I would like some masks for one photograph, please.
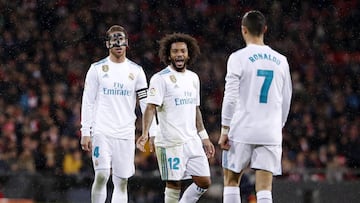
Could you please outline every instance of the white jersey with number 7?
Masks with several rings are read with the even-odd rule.
[[[231,54],[227,63],[227,73],[225,78],[226,82],[222,110],[222,125],[230,126],[229,139],[235,141],[249,144],[276,145],[282,143],[282,127],[284,126],[288,116],[292,92],[292,85],[288,62],[286,57],[275,51],[268,46],[249,44],[248,46]]]

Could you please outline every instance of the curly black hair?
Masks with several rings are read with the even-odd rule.
[[[161,61],[167,65],[171,64],[170,55],[171,44],[178,42],[182,42],[186,43],[188,50],[189,57],[188,64],[191,65],[200,54],[200,49],[196,39],[191,36],[187,34],[181,33],[172,33],[174,34],[169,34],[162,38],[159,42],[159,47],[160,45],[159,52],[159,57]]]

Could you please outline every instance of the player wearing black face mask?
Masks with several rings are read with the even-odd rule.
[[[106,37],[106,44],[107,48],[111,49],[111,48],[115,47],[119,47],[124,46],[128,47],[128,41],[127,34],[125,32],[121,31],[122,32],[118,32],[110,34]]]
[[[128,35],[125,29],[121,26],[111,26],[113,27],[106,32],[105,42],[106,46],[109,50],[109,54],[110,58],[111,59],[116,62],[121,62],[125,61],[127,48],[128,48]]]
[[[109,56],[92,63],[86,75],[82,100],[81,115],[81,146],[83,150],[91,152],[95,175],[91,190],[91,203],[104,203],[107,197],[107,183],[111,175],[114,188],[111,198],[111,203],[128,202],[128,193],[127,189],[129,177],[133,176],[135,169],[134,161],[135,155],[135,123],[137,116],[135,112],[136,105],[138,100],[143,113],[145,110],[148,84],[145,73],[142,67],[134,62],[127,58],[126,54],[128,43],[128,36],[124,28],[118,25],[112,25],[106,33],[106,46],[109,51]]]

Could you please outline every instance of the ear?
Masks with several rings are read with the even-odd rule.
[[[106,41],[105,44],[108,49],[109,49],[110,46],[109,41]]]
[[[265,26],[263,32],[264,33],[266,33],[268,28],[265,24]]]
[[[247,34],[248,31],[246,27],[245,26],[241,26],[241,30],[242,34]]]

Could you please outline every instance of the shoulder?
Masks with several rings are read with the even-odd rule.
[[[186,74],[190,76],[195,78],[199,78],[198,75],[198,74],[191,70],[187,69],[186,72]]]
[[[153,74],[152,78],[159,78],[163,77],[167,75],[169,75],[170,72],[171,71],[166,68],[163,69]]]
[[[127,58],[126,57],[126,61],[125,61],[128,65],[129,66],[133,69],[140,71],[141,71],[143,70],[142,66]]]
[[[232,58],[230,59],[237,58],[243,58],[241,57],[247,53],[249,49],[246,47],[239,49],[233,52],[229,55],[229,59]]]
[[[151,78],[152,81],[161,81],[159,80],[166,81],[168,77],[169,78],[170,78],[172,74],[172,71],[167,67],[154,74]]]
[[[108,64],[108,58],[104,58],[91,64],[90,69],[94,70],[99,69],[103,68],[102,69],[106,68],[106,67]]]
[[[163,78],[169,76],[171,74],[171,70],[167,68],[165,68],[156,73],[151,77],[155,78]]]
[[[278,51],[270,47],[268,48],[270,49],[276,54],[279,59],[286,60],[287,62],[287,57],[286,56],[282,54]]]
[[[93,66],[99,66],[104,65],[108,62],[108,58],[104,58],[91,64]]]
[[[108,66],[108,58],[104,58],[100,60],[95,62],[90,65],[89,71],[94,71],[100,69],[104,69],[109,68],[105,66]]]
[[[142,69],[142,66],[141,66],[133,61],[127,58],[126,61],[129,65],[130,66],[137,69]]]
[[[156,73],[156,75],[158,75],[162,76],[167,75],[171,73],[171,70],[167,67],[163,69]]]

